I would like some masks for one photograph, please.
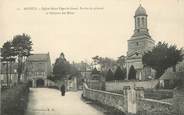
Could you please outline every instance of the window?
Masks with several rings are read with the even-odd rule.
[[[140,18],[137,18],[137,22],[139,28],[140,26]]]
[[[142,19],[142,24],[144,27],[145,24],[144,17],[142,17],[141,21]]]
[[[137,41],[136,43],[137,47],[139,44]]]

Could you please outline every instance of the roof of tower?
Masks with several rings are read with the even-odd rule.
[[[144,15],[142,16],[147,16],[147,14],[145,8],[143,8],[141,4],[140,5],[137,9],[135,13],[135,16],[141,16]]]

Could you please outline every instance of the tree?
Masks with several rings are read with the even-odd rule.
[[[123,76],[123,80],[125,80],[127,77],[126,72],[127,74],[126,69],[125,67],[122,67]]]
[[[17,68],[18,76],[18,82],[20,82],[20,78],[23,71],[23,66],[25,65],[23,65],[27,57],[31,55],[32,48],[32,44],[31,37],[28,35],[23,33],[22,35],[17,35],[13,37],[12,45],[14,49],[14,55],[18,57],[18,70]]]
[[[113,68],[116,64],[116,61],[110,58],[106,57],[105,58],[103,57],[96,56],[91,58],[93,59],[93,60],[96,65],[99,64],[101,66],[101,70],[104,71],[108,71],[108,70]]]
[[[14,51],[11,41],[8,41],[4,43],[2,49],[2,54],[1,54],[4,60],[10,60],[8,59],[14,55],[13,49]]]
[[[66,77],[66,75],[70,73],[70,64],[66,59],[64,55],[64,53],[61,53],[60,57],[56,59],[53,69],[53,73],[57,80],[58,78],[58,80],[61,79],[62,79]]]
[[[134,67],[135,66],[131,66],[129,70],[128,77],[129,81],[130,80],[136,79],[136,71]]]
[[[121,67],[122,68],[126,67],[125,66],[125,56],[123,54],[122,56],[118,57],[117,62],[116,60],[117,65]]]
[[[124,74],[120,67],[118,66],[115,72],[114,77],[115,80],[124,80],[125,78]]]
[[[160,78],[160,77],[165,71],[166,70],[171,67],[173,67],[173,71],[177,70],[175,68],[175,67],[178,62],[182,61],[182,57],[183,57],[182,53],[182,49],[176,49],[178,48],[174,45],[168,45],[168,43],[162,42],[164,43],[160,42],[152,49],[154,50],[150,51],[149,51],[144,54],[142,59],[144,66],[148,66],[154,69],[155,71],[156,69],[156,78]]]
[[[77,67],[75,67],[75,63],[73,61],[73,64],[70,64],[70,74],[75,75],[79,75],[80,73]]]
[[[112,71],[113,70],[109,69],[106,75],[106,81],[110,81],[114,80],[114,76]]]
[[[88,70],[92,70],[92,68],[90,64],[86,62],[82,61],[78,63],[74,63],[73,66],[75,66],[75,69],[76,67],[79,71],[83,71],[83,72]]]
[[[8,41],[4,43],[2,49],[2,54],[1,55],[3,59],[1,60],[4,62],[6,62],[6,73],[7,77],[6,75],[7,79],[7,86],[9,86],[9,76],[8,75],[9,67],[8,66],[10,62],[10,74],[11,72],[11,65],[12,61],[15,61],[15,58],[11,57],[14,55],[12,44],[11,41]]]

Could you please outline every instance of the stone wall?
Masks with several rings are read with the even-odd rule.
[[[139,101],[138,101],[137,105],[138,103],[138,109],[137,107],[138,111],[138,115],[176,115],[174,112],[172,104],[156,100],[150,99],[144,99],[146,98],[142,99]]]
[[[105,90],[105,82],[104,82],[97,80],[89,80],[86,82],[89,88],[99,90]]]
[[[86,86],[88,85],[84,85],[83,90],[83,95],[84,97],[94,101],[100,102],[100,103],[108,106],[113,107],[129,115],[129,114],[140,115],[176,115],[174,111],[173,106],[172,104],[157,100],[149,99],[144,98],[144,92],[143,88],[132,88],[128,86],[129,87],[124,87],[123,92],[123,94],[118,94],[105,91],[91,89]]]
[[[115,91],[124,90],[122,89],[126,86],[135,87],[133,86],[138,87],[143,87],[145,89],[152,89],[156,87],[158,85],[159,81],[157,80],[150,80],[148,81],[120,81],[106,82],[105,87],[106,91]]]
[[[112,107],[113,107],[121,111],[126,112],[128,111],[127,102],[127,97],[124,95],[113,93],[104,91],[96,90],[88,88],[89,87],[85,84],[84,83],[83,92],[83,96],[88,99],[99,102],[102,104]]]
[[[172,90],[144,90],[144,97],[146,98],[160,100],[169,98],[173,98],[173,96],[174,94]]]

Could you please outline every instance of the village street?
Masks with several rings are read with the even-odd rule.
[[[60,91],[55,89],[41,88],[32,88],[30,89],[29,98],[28,107],[25,115],[104,115],[103,112],[101,112],[97,110],[90,105],[81,100],[81,93],[83,92],[66,92],[66,95],[62,97]]]

